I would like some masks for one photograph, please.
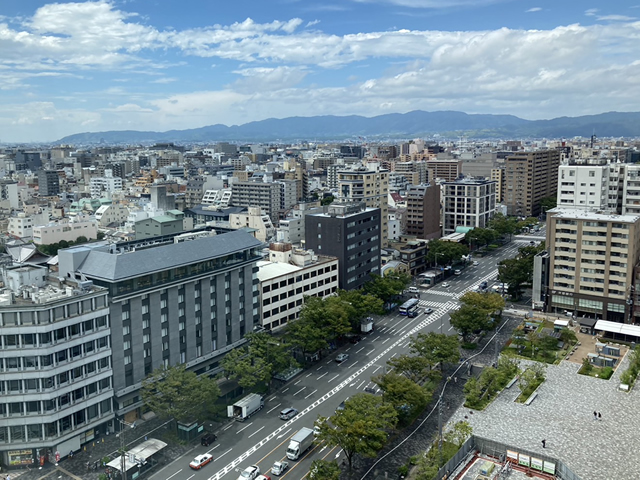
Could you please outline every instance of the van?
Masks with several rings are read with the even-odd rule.
[[[414,286],[410,287],[409,286],[408,291],[409,293],[414,294],[420,293],[420,290],[416,287],[412,287]]]
[[[460,269],[456,269],[455,271],[454,269],[454,275],[461,275],[462,271]]]

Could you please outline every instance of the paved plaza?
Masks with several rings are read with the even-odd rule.
[[[538,390],[538,397],[528,406],[514,402],[520,391],[516,385],[504,391],[483,411],[469,414],[470,410],[461,407],[450,420],[449,424],[466,419],[471,425],[475,435],[534,452],[540,452],[560,460],[584,480],[637,480],[640,470],[640,456],[634,451],[640,440],[640,394],[639,387],[628,393],[618,391],[620,374],[629,366],[626,357],[609,381],[576,374],[581,366],[565,360],[558,366],[548,365],[546,372],[546,380]],[[602,412],[602,421],[594,421],[593,411]],[[546,439],[546,449],[542,450],[541,439]],[[527,363],[522,360],[521,368]]]

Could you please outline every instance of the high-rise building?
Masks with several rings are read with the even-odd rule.
[[[82,245],[59,251],[59,276],[65,278],[86,278],[107,289],[110,297],[109,308],[111,332],[110,347],[119,354],[113,356],[114,388],[117,415],[126,415],[127,421],[133,421],[141,412],[140,388],[144,378],[157,368],[183,364],[199,374],[207,372],[214,374],[219,370],[218,363],[228,351],[245,342],[244,335],[259,325],[257,261],[261,259],[262,243],[244,230],[199,238],[197,234],[185,235],[190,241],[180,241],[184,234],[159,245],[150,239],[109,246]]]
[[[442,180],[450,182],[454,181],[462,175],[462,160],[458,159],[431,159],[427,161],[428,177],[428,181],[435,184],[436,180]]]
[[[386,169],[381,169],[377,164],[373,163],[367,165],[338,171],[339,195],[341,202],[348,203],[358,203],[362,202],[368,207],[380,209],[381,219],[381,232],[380,237],[382,249],[388,245],[388,179],[389,173]]]
[[[443,196],[443,234],[447,235],[456,232],[457,227],[486,228],[487,223],[493,216],[495,212],[496,196],[496,182],[484,179],[462,178],[452,182],[445,182],[440,186],[444,189]]]
[[[3,267],[2,276],[6,290],[0,294],[0,307],[2,347],[2,363],[0,411],[2,415],[0,426],[0,458],[5,466],[36,466],[40,458],[49,455],[54,459],[57,449],[66,455],[71,450],[80,450],[81,445],[106,432],[114,416],[112,400],[114,391],[112,365],[111,326],[106,288],[93,285],[91,281],[80,281],[48,276],[47,268],[22,265]]]
[[[440,219],[440,185],[435,185],[424,184],[409,187],[406,193],[406,199],[407,205],[406,214],[406,234],[427,240],[436,239],[441,236]]]
[[[39,170],[37,174],[38,182],[39,195],[43,197],[55,196],[60,193],[60,182],[58,172],[54,170]]]
[[[380,246],[381,226],[381,212],[379,208],[368,208],[363,203],[355,204],[344,204],[334,203],[325,208],[325,213],[319,214],[310,214],[305,217],[305,247],[319,254],[337,257],[339,262],[339,288],[349,290],[360,288],[369,280],[371,274],[380,274],[381,258]]]
[[[490,179],[496,182],[496,202],[501,204],[504,200],[504,188],[505,174],[505,170],[504,166],[496,168],[491,170],[491,175]]]
[[[559,165],[559,177],[557,191],[557,206],[563,208],[590,211],[608,211],[610,206],[609,203],[609,165],[606,164],[602,165]]]
[[[410,184],[415,185],[419,185],[427,183],[428,180],[427,161],[409,161],[407,162],[395,162],[394,171],[399,174],[404,175]]]
[[[539,150],[528,152],[517,152],[507,157],[505,161],[505,186],[503,193],[508,215],[529,217],[538,216],[541,212],[540,202],[543,198],[556,195],[558,186],[558,170],[561,154],[560,150]]]
[[[549,254],[549,278],[546,304],[549,312],[570,312],[580,316],[596,317],[605,320],[628,323],[632,321],[630,312],[633,306],[634,278],[634,268],[637,263],[640,250],[640,215],[616,215],[587,212],[581,209],[566,209],[558,207],[547,212],[547,233],[546,242]]]
[[[230,205],[244,207],[260,207],[271,219],[273,223],[277,222],[282,203],[281,198],[281,185],[278,183],[267,183],[255,181],[248,181],[244,182],[234,182],[232,186],[232,193]]]

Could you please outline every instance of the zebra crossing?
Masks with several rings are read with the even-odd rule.
[[[444,290],[432,289],[430,289],[427,293],[430,295],[444,296],[449,297],[453,297],[451,298],[458,296],[458,294]]]
[[[420,300],[419,302],[419,306],[422,307],[431,307],[438,308],[444,305],[446,303],[444,302],[439,302],[424,300]]]

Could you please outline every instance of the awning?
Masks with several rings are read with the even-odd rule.
[[[125,465],[126,472],[140,464],[145,463],[147,459],[167,446],[166,442],[156,439],[149,439],[132,448],[126,452]],[[121,456],[118,456],[106,465],[116,470],[121,471]]]
[[[607,321],[603,320],[598,320],[595,326],[595,330],[613,333],[640,338],[640,326]]]
[[[569,321],[567,320],[557,320],[554,322],[554,326],[557,327],[565,328],[569,326]]]
[[[592,318],[583,317],[579,319],[578,320],[579,324],[582,326],[593,328],[596,324],[597,320]]]

